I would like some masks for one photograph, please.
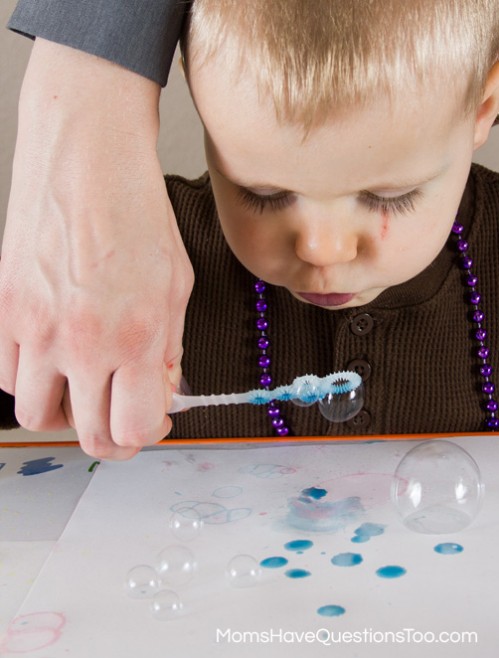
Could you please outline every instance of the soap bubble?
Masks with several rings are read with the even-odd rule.
[[[186,541],[190,541],[196,538],[200,533],[203,527],[203,520],[199,513],[194,509],[185,507],[173,513],[170,519],[169,525],[172,532],[177,539],[182,542]]]
[[[361,384],[354,389],[348,392],[342,393],[330,393],[320,400],[318,403],[321,414],[327,419],[332,422],[344,422],[356,416],[362,408],[364,401],[363,384]]]
[[[152,566],[146,565],[137,565],[129,570],[126,577],[125,588],[130,597],[137,598],[150,598],[159,590],[160,584],[157,572],[155,570]]]
[[[159,575],[161,583],[176,584],[184,584],[191,580],[197,567],[197,563],[193,554],[187,547],[180,545],[171,545],[163,549],[158,555],[156,565],[156,569]]]
[[[155,594],[151,602],[150,607],[152,613],[155,618],[159,620],[168,620],[179,616],[182,611],[183,607],[182,603],[177,593],[171,590],[161,590]]]
[[[421,533],[432,534],[452,533],[463,529],[471,523],[479,511],[483,494],[483,487],[479,469],[475,461],[464,449],[449,441],[438,440],[424,442],[411,449],[400,462],[395,472],[391,489],[392,500],[401,516],[404,525],[410,529]]]
[[[299,383],[294,387],[293,392],[295,396],[290,400],[294,405],[305,407],[310,406],[317,402],[320,396],[319,393],[319,385],[318,378],[314,376],[308,376],[299,378]]]
[[[229,562],[226,568],[226,574],[232,586],[237,587],[248,587],[256,585],[259,581],[261,576],[261,568],[256,559],[249,555],[241,554],[233,557]]]

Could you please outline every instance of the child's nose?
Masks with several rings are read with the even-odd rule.
[[[298,232],[295,242],[295,252],[299,259],[317,267],[322,267],[351,261],[356,258],[358,249],[358,237],[355,231],[346,227],[332,227],[330,222],[326,222],[324,226],[310,224],[304,227]]]

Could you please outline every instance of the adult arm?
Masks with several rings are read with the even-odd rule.
[[[185,14],[190,4],[189,0],[19,0],[7,27],[30,37],[36,36],[101,57],[127,68],[165,86]]]
[[[184,312],[192,285],[192,273],[167,195],[157,154],[159,84],[97,57],[39,38],[35,42],[20,96],[18,133],[9,206],[0,264],[0,388],[16,397],[16,416],[23,427],[35,430],[51,430],[65,427],[69,416],[85,452],[103,458],[128,458],[144,445],[155,442],[167,434],[172,424],[166,415],[172,383],[179,381]]]

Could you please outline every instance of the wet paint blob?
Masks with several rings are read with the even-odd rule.
[[[439,544],[434,547],[435,552],[445,555],[452,555],[461,553],[464,550],[462,545],[455,543],[449,542]]]
[[[327,490],[322,488],[312,487],[302,490],[302,495],[312,498],[316,500],[322,498],[327,495]]]
[[[308,571],[304,569],[294,568],[296,569],[291,569],[286,571],[285,574],[288,578],[295,579],[299,579],[307,577],[311,575],[311,572]]]
[[[354,537],[351,538],[351,541],[355,543],[364,543],[368,541],[373,537],[381,535],[384,533],[385,527],[384,525],[372,523],[364,523],[354,531]]]
[[[309,540],[294,540],[284,544],[284,548],[290,551],[298,552],[302,552],[305,550],[309,549],[313,546],[313,542]]]
[[[284,557],[280,556],[272,556],[261,560],[260,565],[265,568],[275,569],[276,568],[280,568],[288,564],[288,560]]]
[[[390,579],[398,578],[406,574],[406,569],[400,566],[394,565],[387,565],[389,566],[382,567],[377,570],[376,573],[379,577]]]
[[[344,607],[337,605],[330,604],[328,605],[324,605],[317,609],[317,613],[322,616],[333,617],[339,616],[343,615],[346,611]]]
[[[335,555],[331,560],[331,563],[336,566],[349,567],[358,565],[362,563],[363,559],[361,555],[356,553],[350,553],[348,552]]]

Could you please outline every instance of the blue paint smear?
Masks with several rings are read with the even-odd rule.
[[[298,552],[300,553],[312,547],[313,546],[313,542],[309,540],[294,540],[284,544],[284,548],[288,550]]]
[[[337,605],[325,605],[318,608],[317,612],[319,615],[326,616],[330,617],[343,615],[346,609],[341,606]]]
[[[391,579],[400,577],[406,574],[406,569],[400,566],[393,565],[389,565],[378,569],[376,573],[379,577]]]
[[[365,512],[359,497],[353,496],[334,501],[320,500],[301,494],[299,497],[288,499],[288,515],[286,520],[289,525],[302,531],[325,532],[334,532],[347,525],[355,522],[359,514]]]
[[[355,543],[364,543],[370,540],[372,537],[381,535],[384,533],[385,527],[384,525],[372,523],[364,523],[354,531],[355,536],[351,538],[351,541]]]
[[[295,568],[296,569],[291,569],[286,571],[285,574],[287,577],[294,579],[299,579],[307,577],[311,575],[311,573],[305,569],[301,569]]]
[[[0,470],[7,464],[5,463],[0,463]]]
[[[334,556],[331,560],[332,564],[336,566],[348,567],[355,566],[362,563],[363,559],[361,555],[356,553],[342,553]]]
[[[265,568],[279,568],[285,566],[288,562],[287,558],[280,556],[273,556],[263,559],[260,563],[260,565]]]
[[[317,500],[324,497],[327,493],[327,490],[322,488],[311,487],[305,489],[301,492],[303,495],[313,499]]]
[[[450,543],[443,543],[439,544],[434,547],[435,552],[440,554],[449,555],[461,553],[464,550],[462,545],[455,543],[448,542]]]
[[[24,462],[20,469],[17,473],[24,476],[28,476],[40,474],[55,470],[63,467],[63,464],[54,465],[50,463],[56,458],[54,457],[46,457],[42,458],[28,461]]]

